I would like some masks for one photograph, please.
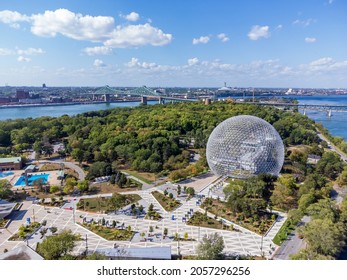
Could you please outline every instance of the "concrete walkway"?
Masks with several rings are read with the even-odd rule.
[[[144,206],[145,212],[151,203],[154,205],[154,209],[159,212],[163,218],[159,221],[147,220],[142,216],[138,218],[132,216],[126,207],[116,214],[110,214],[88,213],[77,210],[74,216],[74,211],[66,209],[54,208],[46,208],[29,202],[25,202],[20,213],[17,213],[7,230],[0,230],[0,252],[2,252],[5,248],[9,250],[17,247],[24,243],[23,241],[16,242],[12,241],[7,241],[9,237],[18,230],[19,226],[24,223],[26,218],[30,217],[32,221],[34,215],[36,221],[47,220],[47,227],[56,226],[58,230],[69,229],[74,233],[79,233],[84,239],[87,235],[88,241],[88,248],[92,252],[98,249],[104,249],[113,247],[115,243],[120,246],[127,247],[146,247],[171,246],[173,254],[177,254],[179,249],[181,254],[186,255],[191,255],[195,254],[197,245],[203,236],[217,232],[223,237],[225,245],[224,253],[234,255],[263,255],[269,258],[277,246],[272,243],[272,237],[286,218],[279,219],[269,233],[263,237],[239,226],[235,226],[239,231],[220,230],[187,225],[185,221],[197,211],[201,211],[199,205],[200,198],[196,196],[188,200],[186,195],[183,194],[176,198],[181,202],[181,206],[171,212],[166,212],[156,200],[151,193],[154,189],[163,192],[164,188],[159,187],[140,191],[126,192],[126,194],[137,193],[143,198],[139,203]],[[108,241],[75,223],[79,222],[82,223],[83,218],[96,221],[101,220],[103,217],[109,225],[115,220],[118,226],[124,225],[125,228],[131,226],[132,230],[136,232],[131,241]],[[74,253],[82,253],[85,249],[85,241],[81,241],[77,243]],[[190,241],[174,241],[174,237],[177,232],[182,239],[186,232]],[[35,235],[34,239],[29,239],[29,245],[34,246],[38,239]],[[164,237],[163,232],[166,227],[168,230],[168,236]],[[150,234],[149,229],[152,225],[154,231]],[[73,200],[73,205],[79,200]],[[145,233],[145,240],[141,233]]]

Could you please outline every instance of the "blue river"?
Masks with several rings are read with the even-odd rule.
[[[332,116],[330,118],[327,116],[327,112],[315,111],[306,111],[306,115],[317,122],[323,124],[323,126],[327,128],[333,136],[342,136],[347,142],[347,112],[332,112]],[[331,96],[291,96],[298,100],[300,104],[306,104],[329,105],[347,105],[347,95],[335,95]]]
[[[0,120],[23,118],[34,118],[42,116],[48,116],[57,117],[65,114],[70,115],[74,115],[90,111],[110,109],[117,107],[134,107],[139,105],[139,102],[121,102],[117,103],[112,103],[108,104],[104,103],[98,104],[74,105],[51,106],[35,107],[7,108],[0,108]],[[333,116],[329,118],[325,112],[311,111],[307,111],[307,116],[316,121],[323,124],[334,136],[340,136],[347,140],[347,112],[333,112]],[[296,99],[303,104],[314,104],[347,105],[347,95],[335,95],[333,96],[288,96]],[[156,104],[158,101],[152,101],[148,104]]]

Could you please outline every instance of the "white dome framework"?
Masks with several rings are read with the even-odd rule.
[[[211,134],[208,140],[206,154],[208,164],[213,173],[219,176],[226,176],[238,178],[246,178],[263,173],[271,174],[278,177],[284,161],[284,146],[281,137],[273,126],[264,120],[254,116],[244,115],[240,115],[225,120],[216,127]]]

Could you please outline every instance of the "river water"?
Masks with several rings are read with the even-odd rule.
[[[57,117],[65,114],[70,115],[74,115],[90,111],[110,109],[117,107],[133,107],[138,106],[141,102],[121,102],[117,103],[112,103],[108,104],[104,103],[95,104],[50,106],[34,107],[6,108],[0,108],[0,120],[23,118],[34,118],[42,116],[48,116]],[[340,136],[347,140],[347,112],[333,112],[332,117],[328,117],[326,112],[311,111],[307,111],[307,116],[318,122],[322,123],[334,136]],[[333,96],[288,96],[296,99],[303,104],[312,104],[347,105],[347,95],[335,95]],[[148,104],[156,104],[158,101],[152,101]]]
[[[342,136],[347,142],[347,112],[332,112],[332,116],[330,118],[327,116],[327,112],[313,111],[306,111],[306,115],[317,122],[322,123],[330,132],[334,136]],[[298,100],[300,104],[306,104],[329,105],[347,105],[347,95],[336,95],[332,96],[291,96]]]

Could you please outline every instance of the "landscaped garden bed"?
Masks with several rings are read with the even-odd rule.
[[[8,219],[1,219],[0,222],[0,228],[5,228],[7,224],[9,221]]]
[[[246,217],[243,213],[234,213],[227,207],[226,203],[217,199],[207,198],[200,207],[205,210],[206,210],[210,213],[217,216],[225,219],[241,226],[256,233],[264,235],[271,227],[275,221],[277,217],[277,215],[273,213],[261,212],[256,215],[250,217]]]
[[[78,209],[90,212],[106,212],[115,211],[126,206],[130,204],[136,203],[137,201],[141,200],[141,197],[137,194],[130,194],[124,195],[116,193],[111,197],[95,197],[91,198],[81,199],[80,200],[77,205]]]
[[[153,191],[152,194],[154,197],[160,204],[165,210],[169,212],[174,210],[180,206],[181,204],[181,203],[173,198],[171,198],[168,196],[166,196],[158,191]]]
[[[84,227],[96,234],[104,238],[104,239],[114,241],[114,240],[123,241],[130,241],[133,236],[135,232],[128,228],[129,229],[122,229],[112,228],[93,223],[91,224],[80,224]]]
[[[15,211],[21,210],[19,209],[22,207],[23,203],[16,203],[15,207],[14,208]]]
[[[200,212],[195,212],[192,217],[188,220],[187,224],[190,225],[209,228],[225,230],[234,230],[233,226],[230,226],[224,225],[222,221],[221,220],[217,220],[207,216],[207,214],[204,214]]]
[[[158,221],[162,219],[162,216],[155,210],[154,209],[154,205],[151,203],[148,208],[145,218],[146,219],[148,219]]]
[[[37,222],[34,222],[29,225],[25,226],[25,225],[20,226],[20,227],[17,233],[11,236],[9,240],[12,241],[24,241],[27,237],[31,236],[34,232],[40,228],[41,224]]]
[[[60,207],[64,205],[65,204],[65,200],[64,202],[62,195],[60,198],[51,197],[50,200],[50,202],[46,201],[46,199],[44,198],[41,199],[38,204],[43,206],[46,207],[44,206],[51,207]]]

